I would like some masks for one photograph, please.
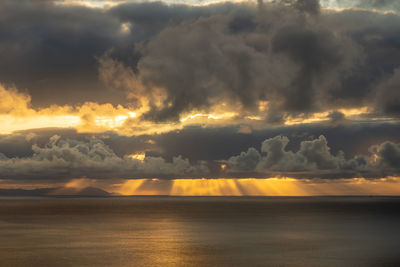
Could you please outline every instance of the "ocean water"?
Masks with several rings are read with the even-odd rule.
[[[0,266],[247,266],[400,266],[400,199],[396,198],[237,198],[223,197],[219,198],[201,197],[197,198],[183,197],[127,197],[123,198],[0,198]]]

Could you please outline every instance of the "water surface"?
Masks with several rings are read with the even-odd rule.
[[[394,198],[214,198],[204,197],[197,198],[179,197],[128,197],[124,198],[0,198],[0,266],[7,266],[400,266],[400,199]]]

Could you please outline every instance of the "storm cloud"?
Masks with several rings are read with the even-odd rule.
[[[376,178],[399,175],[400,169],[400,145],[390,141],[372,145],[365,148],[369,153],[349,156],[339,149],[335,154],[330,149],[327,138],[322,135],[317,138],[305,140],[302,138],[297,149],[292,146],[288,149],[290,141],[288,137],[280,135],[265,139],[261,144],[260,149],[251,147],[237,155],[213,160],[211,154],[207,160],[185,158],[180,155],[175,155],[170,158],[163,156],[163,152],[153,156],[151,151],[158,147],[159,151],[165,150],[161,143],[143,150],[131,150],[130,154],[118,155],[115,151],[120,150],[114,141],[106,140],[112,145],[107,145],[100,137],[90,136],[81,136],[80,140],[61,137],[57,135],[50,136],[43,144],[44,139],[30,134],[29,138],[18,133],[11,138],[2,138],[0,144],[4,148],[6,143],[11,143],[21,138],[32,144],[29,152],[27,144],[9,149],[15,153],[20,149],[20,156],[0,154],[0,178],[25,181],[30,180],[65,181],[63,180],[80,177],[112,179],[160,178],[171,179],[176,178],[229,177],[233,178],[248,177],[256,177],[261,178],[286,176],[296,178],[349,178],[353,177]],[[134,140],[125,140],[126,145],[133,144]],[[226,164],[226,168],[221,169],[222,164]],[[142,158],[136,156],[142,154]]]
[[[356,43],[343,32],[333,34],[329,24],[315,13],[310,18],[296,3],[288,7],[270,4],[267,8],[259,9],[255,6],[243,4],[226,13],[184,21],[179,24],[168,27],[151,40],[141,50],[142,55],[136,67],[136,74],[131,77],[135,85],[130,90],[135,91],[140,90],[136,80],[140,81],[145,89],[142,94],[147,98],[154,94],[154,88],[160,88],[164,90],[165,95],[158,106],[153,105],[151,109],[144,117],[155,121],[178,120],[181,114],[195,110],[207,110],[217,103],[226,102],[228,106],[239,105],[243,110],[255,111],[259,101],[268,101],[272,103],[267,117],[271,118],[288,113],[292,114],[314,112],[321,109],[329,96],[329,90],[336,90],[340,85],[338,81],[342,72],[351,70],[356,62],[362,60],[362,52]],[[276,13],[286,16],[285,23],[281,23],[281,19]],[[108,72],[109,68],[102,68],[102,72]],[[120,80],[122,75],[116,75],[115,79]]]
[[[171,162],[167,162],[163,159],[159,157],[147,157],[142,160],[127,156],[121,157],[117,156],[112,149],[111,149],[100,140],[90,140],[86,142],[68,139],[60,139],[60,136],[53,135],[45,146],[41,147],[36,144],[32,145],[33,154],[31,156],[22,158],[15,157],[9,158],[3,154],[0,154],[0,169],[1,177],[7,179],[24,179],[33,178],[45,180],[50,179],[61,180],[66,178],[81,177],[112,178],[129,178],[178,177],[182,175],[188,176],[193,175],[197,176],[207,173],[208,169],[205,165],[200,163],[192,166],[188,160],[184,159],[180,156],[174,157]]]
[[[375,178],[399,175],[400,53],[400,21],[398,1],[298,0],[180,4],[165,2],[116,2],[112,5],[94,8],[81,1],[17,1],[5,0],[0,2],[0,121],[4,128],[0,137],[0,179],[24,181],[43,179],[49,181],[84,177],[109,179],[162,178],[226,178],[253,177],[334,178],[358,177]],[[55,128],[31,129],[50,126]]]
[[[308,141],[301,141],[299,150],[295,152],[286,148],[290,140],[285,136],[280,136],[275,137],[264,140],[261,145],[261,153],[254,148],[249,148],[247,152],[242,152],[240,155],[231,157],[226,161],[227,165],[227,171],[254,171],[254,173],[264,173],[267,175],[279,174],[279,176],[299,177],[306,177],[310,178],[315,177],[338,178],[357,177],[376,178],[399,174],[400,168],[400,144],[396,144],[392,142],[385,142],[378,145],[374,145],[369,148],[370,155],[358,155],[353,158],[347,159],[341,150],[336,155],[332,154],[326,138],[322,135],[316,139]]]
[[[361,104],[373,105],[372,91],[381,90],[379,85],[399,67],[399,47],[397,37],[400,30],[399,16],[367,10],[379,5],[379,1],[371,1],[363,5],[365,10],[350,10],[327,12],[324,8],[336,4],[314,1],[300,1],[266,2],[261,6],[249,3],[225,3],[203,6],[177,5],[160,2],[138,3],[124,3],[105,10],[71,5],[58,5],[51,1],[2,1],[1,5],[4,15],[0,23],[0,52],[2,57],[0,81],[7,84],[15,84],[19,89],[29,91],[34,106],[45,106],[51,104],[67,104],[88,101],[135,104],[134,98],[150,98],[151,109],[144,117],[151,120],[178,120],[182,113],[206,109],[222,101],[232,106],[239,106],[246,111],[256,111],[259,100],[271,102],[266,119],[271,122],[281,122],[287,115],[300,116],[328,108],[357,107]],[[104,55],[115,61],[117,65],[101,64]],[[160,99],[153,96],[161,89],[165,95]],[[396,6],[394,2],[385,1],[381,6]],[[384,113],[392,107],[388,106],[376,110]],[[351,7],[360,6],[354,2]]]

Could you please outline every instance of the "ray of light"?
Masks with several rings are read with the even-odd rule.
[[[325,180],[281,178],[257,179],[252,178],[242,179],[194,179],[154,180],[148,179],[130,180],[122,184],[118,187],[114,189],[115,193],[123,195],[160,195],[183,196],[306,196],[341,195],[400,195],[400,178],[392,177],[388,178],[369,180],[362,178],[331,180]]]

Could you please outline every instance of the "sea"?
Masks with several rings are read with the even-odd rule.
[[[400,198],[392,197],[180,197],[156,196],[158,197],[107,197],[103,198],[65,197],[0,197],[0,266],[200,266],[400,266]]]

